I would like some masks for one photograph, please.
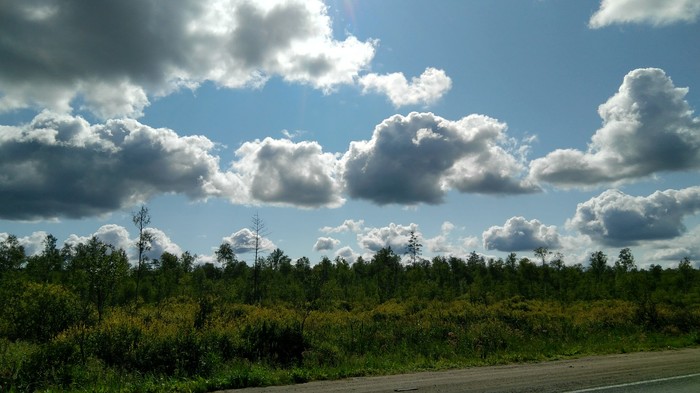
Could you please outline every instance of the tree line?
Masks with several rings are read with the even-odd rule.
[[[511,253],[504,259],[487,258],[474,252],[463,258],[455,256],[437,256],[429,260],[420,256],[420,244],[413,233],[407,247],[408,263],[389,247],[381,249],[369,259],[359,257],[351,263],[340,257],[332,260],[326,256],[313,265],[306,256],[293,260],[278,248],[264,256],[260,254],[252,266],[237,258],[230,244],[222,243],[215,253],[218,263],[195,264],[196,256],[186,252],[176,256],[166,251],[157,259],[148,260],[144,255],[149,243],[141,234],[138,241],[139,262],[130,266],[126,252],[93,237],[86,242],[57,248],[56,237],[48,234],[40,254],[28,256],[16,236],[10,235],[0,243],[0,279],[5,294],[20,282],[55,284],[77,295],[83,303],[94,308],[101,319],[106,307],[145,303],[158,304],[172,297],[204,298],[214,296],[226,301],[254,304],[285,304],[302,307],[321,307],[358,304],[375,305],[391,300],[425,299],[447,301],[461,299],[488,304],[500,300],[518,297],[569,302],[583,300],[615,299],[651,302],[693,303],[700,299],[700,286],[697,281],[698,272],[686,257],[676,267],[663,269],[659,264],[643,269],[638,268],[631,250],[623,247],[614,260],[601,251],[592,252],[587,266],[565,264],[562,256],[543,248],[534,249],[532,258]]]

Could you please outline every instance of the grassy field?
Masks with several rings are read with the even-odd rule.
[[[647,305],[619,300],[606,300],[566,303],[515,298],[488,304],[465,301],[391,301],[372,307],[344,303],[317,309],[281,305],[268,307],[229,303],[212,298],[197,302],[175,298],[156,306],[111,308],[102,321],[89,325],[76,324],[45,342],[0,339],[0,391],[37,391],[204,392],[219,389],[297,383],[307,381],[447,368],[547,360],[586,355],[654,350],[700,345],[700,308],[665,305]]]

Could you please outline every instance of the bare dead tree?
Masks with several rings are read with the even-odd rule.
[[[260,280],[260,254],[262,250],[262,241],[264,237],[270,235],[263,220],[262,221],[257,211],[252,218],[250,230],[251,230],[254,236],[254,260],[253,265],[254,269],[253,280],[253,301],[257,303],[261,301]]]
[[[140,281],[143,265],[147,258],[144,256],[145,252],[151,250],[151,243],[153,239],[153,234],[149,232],[146,227],[150,224],[151,220],[148,208],[146,206],[142,205],[139,211],[132,214],[132,220],[137,229],[139,234],[136,244],[138,255],[138,259],[136,273],[136,286],[135,301],[138,305]]]

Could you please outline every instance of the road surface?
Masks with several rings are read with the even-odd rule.
[[[622,392],[672,392],[681,393],[700,392],[700,348],[589,357],[576,359],[526,364],[487,367],[375,377],[354,378],[336,381],[319,381],[296,385],[223,391],[230,393],[296,392],[302,393],[351,392],[439,392],[443,393],[466,392],[577,392],[615,393]]]

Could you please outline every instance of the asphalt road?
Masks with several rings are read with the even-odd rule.
[[[446,393],[461,392],[568,392],[572,393],[597,392],[607,393],[630,392],[672,392],[681,393],[700,392],[700,348],[603,356],[537,363],[475,368],[388,376],[355,378],[336,381],[321,381],[289,386],[228,390],[224,392],[288,392],[311,393],[340,392],[442,392]]]

